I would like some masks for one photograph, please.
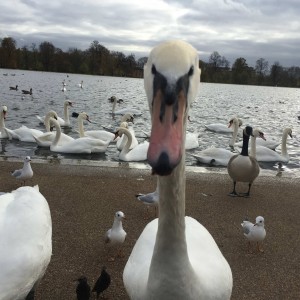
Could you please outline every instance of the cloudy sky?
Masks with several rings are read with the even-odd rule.
[[[56,47],[66,51],[71,47],[84,50],[89,48],[92,41],[96,40],[110,50],[123,52],[127,55],[131,53],[135,54],[136,58],[147,56],[152,47],[162,41],[170,39],[182,39],[188,41],[199,51],[200,59],[207,61],[212,52],[217,51],[232,64],[237,57],[244,57],[249,65],[254,66],[257,59],[264,58],[272,65],[276,61],[286,67],[293,66],[300,66],[300,0],[294,0],[124,0],[84,0],[80,1],[66,0],[5,0],[0,2],[0,38],[7,37],[13,37],[17,43],[17,48],[34,43],[38,45],[44,41],[50,42]]]

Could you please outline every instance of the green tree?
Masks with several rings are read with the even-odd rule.
[[[257,77],[256,83],[259,85],[261,85],[265,83],[265,78],[268,72],[268,60],[267,62],[264,58],[260,58],[256,61],[255,70]]]
[[[5,37],[7,38],[3,38],[1,42],[1,57],[0,66],[4,68],[11,68],[13,69],[17,67],[16,52],[16,42],[13,38],[9,37]]]
[[[251,76],[250,72],[250,68],[249,68],[245,58],[239,57],[241,58],[237,58],[232,66],[232,83],[237,84],[248,84],[250,81]]]
[[[53,71],[54,66],[54,62],[55,48],[53,44],[49,42],[45,41],[46,42],[41,43],[39,47],[40,56],[41,62],[45,71]]]

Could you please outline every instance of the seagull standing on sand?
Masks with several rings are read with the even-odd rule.
[[[127,234],[124,230],[122,225],[122,221],[125,217],[124,213],[121,211],[117,211],[115,214],[114,221],[111,229],[108,230],[105,235],[105,242],[115,246],[116,245],[120,246],[125,240]],[[121,247],[118,252],[117,256],[121,256]],[[114,258],[111,258],[110,261],[114,261]]]
[[[244,234],[248,240],[248,247],[250,250],[250,246],[251,242],[255,242],[257,246],[257,250],[261,252],[265,252],[262,248],[262,243],[266,236],[266,231],[264,227],[264,219],[262,216],[258,216],[257,218],[256,216],[256,221],[254,224],[248,220],[244,220],[241,224],[243,231]]]
[[[81,276],[75,281],[78,281],[78,284],[76,288],[77,300],[89,300],[90,298],[91,293],[91,289],[87,281],[87,279],[85,276]]]
[[[109,274],[106,272],[106,268],[107,267],[103,266],[100,277],[97,280],[93,288],[92,292],[96,292],[97,294],[97,299],[98,299],[100,294],[104,292],[109,286],[111,282],[111,278]]]
[[[33,171],[30,164],[31,160],[30,156],[26,156],[24,160],[24,164],[22,169],[19,169],[12,172],[12,176],[13,176],[17,179],[22,180],[24,185],[26,180],[32,178],[33,174]]]

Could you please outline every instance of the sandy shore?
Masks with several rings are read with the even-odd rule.
[[[84,274],[92,287],[99,275],[102,266],[106,265],[113,281],[106,293],[108,299],[128,299],[123,285],[122,274],[127,259],[136,240],[145,226],[149,221],[146,206],[137,201],[133,195],[140,192],[146,193],[154,191],[156,184],[156,178],[150,175],[150,170],[140,170],[123,167],[113,168],[86,166],[71,166],[54,163],[50,164],[32,163],[34,177],[27,185],[38,184],[41,192],[47,199],[51,210],[53,226],[53,256],[46,273],[37,290],[36,300],[61,300],[76,299],[74,279]],[[232,190],[232,183],[227,174],[196,173],[187,172],[187,193],[186,214],[195,218],[205,226],[213,236],[231,266],[234,280],[232,299],[279,300],[300,299],[300,237],[299,233],[300,223],[300,180],[273,176],[260,176],[254,184],[250,198],[232,198],[226,195]],[[104,233],[111,227],[116,210],[123,210],[127,219],[124,223],[124,228],[128,234],[123,249],[125,256],[113,262],[108,261],[110,251],[103,239]],[[246,215],[253,221],[258,214],[264,216],[267,234],[264,246],[265,252],[250,254],[247,250],[247,243],[241,231],[240,223]],[[19,187],[20,183],[10,176],[10,171],[21,167],[23,163],[0,161],[0,191],[10,191]],[[247,189],[245,185],[238,185],[238,190]],[[154,212],[150,210],[152,218]]]

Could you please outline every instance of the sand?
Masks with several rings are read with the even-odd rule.
[[[38,184],[41,192],[48,201],[51,211],[53,226],[53,255],[45,275],[37,288],[36,300],[61,300],[76,299],[76,284],[74,280],[84,274],[92,287],[100,273],[102,266],[106,264],[108,273],[112,276],[112,283],[104,295],[109,299],[128,299],[122,280],[122,273],[131,250],[144,227],[154,216],[154,209],[147,210],[146,206],[136,200],[134,195],[141,192],[146,193],[154,191],[156,184],[156,178],[151,176],[148,168],[142,170],[129,168],[127,163],[111,168],[98,166],[70,165],[63,165],[56,162],[48,163],[31,163],[35,176],[26,184],[31,185]],[[292,178],[275,176],[260,176],[254,183],[250,198],[234,198],[227,196],[233,186],[228,174],[187,172],[186,214],[195,218],[207,228],[214,238],[231,267],[234,285],[232,295],[232,300],[253,299],[283,299],[300,299],[300,237],[299,233],[300,223],[300,182],[298,178]],[[120,209],[127,215],[123,225],[127,233],[127,238],[123,246],[124,257],[118,258],[113,262],[108,261],[112,250],[104,241],[104,234],[112,225],[114,213]],[[242,232],[240,223],[246,215],[253,222],[258,215],[264,216],[267,235],[264,245],[264,253],[248,253],[247,242]],[[22,162],[0,161],[0,191],[8,192],[20,187],[20,182],[10,176],[10,171],[22,167]],[[246,190],[248,186],[239,184],[238,191]]]

